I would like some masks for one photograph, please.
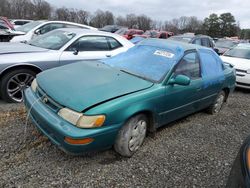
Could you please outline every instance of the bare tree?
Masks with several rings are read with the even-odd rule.
[[[112,13],[108,11],[104,11],[106,12],[99,10],[97,10],[94,15],[90,21],[90,25],[91,25],[98,28],[104,27],[106,25],[113,25],[114,23],[114,18],[113,13]]]

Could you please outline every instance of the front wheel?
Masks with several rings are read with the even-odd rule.
[[[19,69],[12,71],[5,74],[1,81],[1,88],[0,86],[1,91],[2,99],[7,102],[22,102],[23,100],[23,90],[30,86],[32,82],[36,75],[37,74],[33,71],[28,69]]]
[[[146,116],[142,114],[139,114],[129,119],[129,121],[123,126],[119,132],[114,145],[115,151],[119,153],[121,155],[126,157],[130,157],[139,149],[143,142],[146,136],[146,133],[148,124],[148,120]]]
[[[219,113],[224,104],[226,100],[226,95],[224,91],[221,91],[218,95],[214,103],[207,108],[209,109],[207,109],[210,114],[215,114]]]

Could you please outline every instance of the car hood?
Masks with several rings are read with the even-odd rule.
[[[69,108],[76,111],[80,112],[99,104],[116,98],[122,96],[151,87],[153,83],[134,76],[130,75],[119,70],[97,61],[91,62],[84,62],[76,63],[69,65],[53,69],[40,73],[37,77],[37,82],[40,88],[50,97],[54,100],[61,105]]]
[[[232,64],[236,69],[246,70],[250,69],[250,60],[248,59],[238,58],[225,56],[221,56],[221,59],[225,62]]]
[[[6,54],[21,53],[25,53],[42,52],[49,51],[48,49],[44,49],[44,48],[37,47],[22,43],[13,43],[7,42],[3,42],[1,43],[0,44],[0,54]]]

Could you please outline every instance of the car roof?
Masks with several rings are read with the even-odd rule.
[[[250,49],[250,43],[241,43],[237,45],[237,47],[246,48],[246,49]]]
[[[84,34],[88,34],[92,35],[97,34],[102,35],[100,34],[107,36],[121,36],[113,33],[111,33],[98,30],[85,29],[77,28],[61,28],[56,30],[68,31],[66,32],[72,32],[78,35]]]
[[[205,49],[210,50],[212,49],[203,46],[187,43],[180,42],[178,41],[162,39],[155,39],[149,38],[151,39],[146,39],[140,42],[139,45],[145,45],[157,47],[163,48],[180,49],[184,51],[190,50]]]

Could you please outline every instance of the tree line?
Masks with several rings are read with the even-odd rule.
[[[106,25],[111,25],[115,24],[132,28],[146,30],[153,29],[171,31],[177,34],[188,32],[190,32],[208,35],[212,37],[225,37],[238,36],[244,39],[250,39],[250,29],[245,29],[241,30],[239,25],[236,21],[234,17],[231,13],[224,13],[219,15],[215,14],[211,14],[203,20],[199,20],[196,16],[184,16],[163,22],[161,21],[156,21],[152,19],[146,15],[142,15],[128,14],[125,16],[119,16],[115,17],[112,12],[108,11],[98,10],[93,13],[91,13],[85,10],[77,9],[71,9],[64,7],[58,8],[52,7],[49,3],[44,0],[0,0],[0,12],[1,16],[5,16],[9,18],[18,18],[40,20],[61,20],[74,22],[78,23],[87,24],[95,27],[100,28]]]

